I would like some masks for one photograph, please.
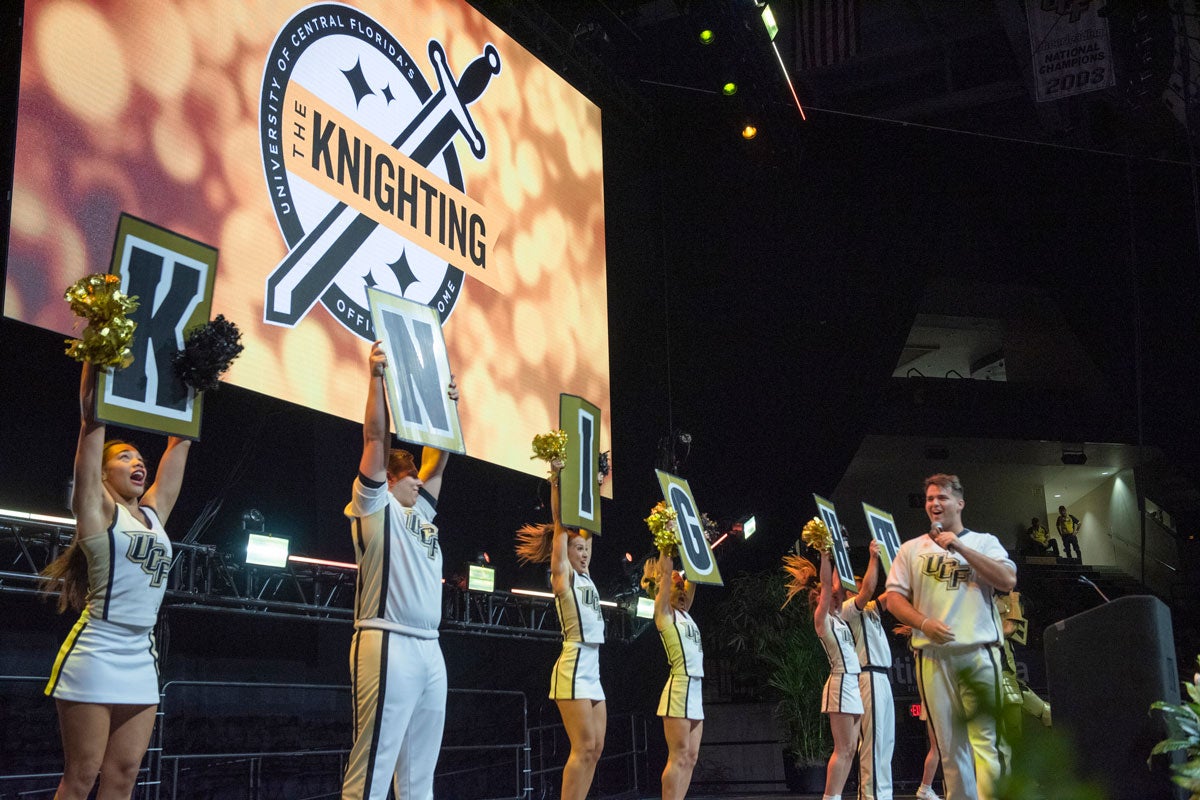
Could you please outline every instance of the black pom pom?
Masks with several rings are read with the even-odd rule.
[[[221,376],[244,348],[240,343],[241,333],[236,324],[225,319],[223,315],[219,315],[214,319],[187,332],[184,349],[177,352],[173,358],[173,364],[177,377],[196,392],[202,392],[219,387]]]

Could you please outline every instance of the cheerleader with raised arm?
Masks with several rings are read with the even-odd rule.
[[[80,800],[89,796],[99,774],[98,800],[130,798],[153,728],[160,694],[154,631],[172,560],[172,548],[164,526],[178,498],[191,442],[171,436],[151,484],[149,466],[137,447],[119,440],[105,441],[106,426],[95,417],[96,365],[83,363],[80,390],[81,423],[74,463],[74,489],[70,503],[76,520],[76,534],[69,548],[43,572],[47,591],[60,590],[58,609],[82,611],[58,654],[45,693],[55,699],[64,751],[64,773],[55,796],[56,800]]]
[[[521,563],[550,563],[552,589],[563,635],[563,648],[552,673],[549,697],[556,701],[571,745],[570,753],[563,771],[561,800],[584,800],[588,794],[603,747],[607,722],[605,697],[599,678],[599,649],[604,640],[604,623],[599,602],[599,593],[588,572],[592,551],[592,538],[588,531],[562,526],[559,481],[563,460],[551,459],[551,503],[553,522],[548,525],[528,525],[518,530],[516,552]]]
[[[696,586],[674,570],[672,557],[665,548],[657,558],[645,561],[642,586],[655,601],[654,620],[663,642],[670,665],[670,673],[660,699],[657,714],[663,718],[664,733],[668,748],[668,758],[662,777],[662,800],[682,800],[686,795],[697,759],[702,736],[704,715],[702,703],[703,651],[699,629],[689,614],[694,598]]]
[[[789,599],[800,591],[807,590],[810,605],[814,608],[814,626],[830,662],[830,675],[823,690],[822,712],[828,714],[835,747],[828,762],[823,800],[839,800],[855,756],[859,735],[859,726],[863,708],[859,685],[860,666],[851,630],[840,614],[847,595],[840,584],[832,585],[832,566],[828,550],[822,548],[819,584],[816,579],[816,570],[808,560],[798,556],[785,557],[785,570],[790,576]]]

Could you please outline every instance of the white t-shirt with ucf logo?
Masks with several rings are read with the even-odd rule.
[[[354,481],[352,499],[344,512],[351,520],[351,531],[359,573],[355,604],[355,627],[395,631],[419,638],[437,639],[441,613],[442,581],[442,555],[439,545],[437,528],[432,521],[436,513],[436,499],[422,488],[415,506],[407,509],[389,492],[386,481],[377,483],[360,475]]]
[[[955,638],[944,647],[959,647],[1002,643],[1003,635],[999,615],[993,600],[994,588],[981,581],[965,559],[938,546],[930,536],[922,535],[903,543],[894,560],[887,581],[887,590],[907,598],[917,611],[931,618],[941,620],[950,626]],[[1015,572],[1016,566],[997,538],[991,534],[964,530],[957,537],[963,545],[1002,562]],[[920,631],[914,627],[912,644],[915,649],[939,647]]]

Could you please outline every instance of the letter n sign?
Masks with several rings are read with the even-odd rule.
[[[392,420],[397,436],[403,440],[458,454],[466,453],[457,405],[447,394],[451,373],[444,337],[437,311],[431,307],[390,294],[371,287],[367,292],[375,334],[387,358],[386,385]]]
[[[561,518],[564,525],[584,529],[597,534],[601,533],[601,515],[599,470],[600,408],[582,398],[567,394],[560,394],[560,411],[559,426],[567,435],[565,466],[560,475]]]
[[[724,585],[709,542],[706,538],[700,512],[686,480],[661,470],[655,470],[667,505],[675,511],[677,527],[681,541],[679,551],[688,580],[698,584]]]
[[[97,395],[97,418],[109,423],[199,440],[202,398],[176,378],[171,359],[183,346],[187,331],[209,320],[218,253],[216,249],[122,212],[118,222],[110,273],[120,277],[122,292],[138,298],[139,306],[129,317],[136,325],[132,346],[134,362],[124,369],[100,371]]]

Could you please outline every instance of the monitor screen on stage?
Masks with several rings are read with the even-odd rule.
[[[298,0],[26,0],[4,315],[70,336],[78,331],[62,292],[83,275],[109,270],[118,217],[124,212],[219,250],[212,309],[241,327],[245,350],[226,377],[233,384],[348,419],[362,418],[370,344],[376,337],[366,303],[369,286],[426,304],[438,311],[462,399],[460,411],[467,454],[529,473],[544,471],[529,458],[531,437],[558,426],[558,397],[564,392],[585,398],[602,408],[601,451],[611,442],[605,247],[600,109],[471,7],[457,0],[371,1],[307,4]]]

